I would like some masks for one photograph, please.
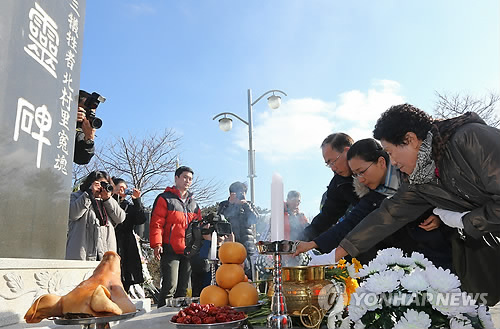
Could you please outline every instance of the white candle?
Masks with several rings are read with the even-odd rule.
[[[279,241],[284,240],[284,202],[283,183],[282,178],[278,173],[274,173],[272,177],[271,190],[271,241]]]
[[[216,254],[217,250],[217,234],[214,230],[214,232],[212,232],[211,241],[210,255],[209,259],[212,260],[218,259],[217,258]]]

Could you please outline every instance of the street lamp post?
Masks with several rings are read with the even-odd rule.
[[[280,93],[287,97],[287,94],[280,90],[269,90],[252,102],[252,94],[251,89],[248,89],[248,117],[246,121],[237,115],[231,112],[223,112],[218,114],[213,117],[213,120],[223,115],[223,118],[219,119],[219,126],[222,131],[229,131],[232,127],[232,119],[226,116],[233,116],[248,126],[249,143],[248,156],[248,175],[250,182],[250,192],[251,202],[255,205],[255,197],[254,178],[256,177],[255,164],[255,152],[253,148],[253,106],[265,96],[271,93],[273,94],[268,99],[268,105],[273,109],[277,109],[281,104],[281,97],[274,93]]]

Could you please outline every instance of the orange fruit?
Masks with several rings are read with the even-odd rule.
[[[229,293],[229,305],[236,307],[242,306],[246,306],[255,305],[258,303],[258,293],[256,288],[251,284],[247,282],[240,282],[231,289]]]
[[[226,289],[230,289],[238,283],[243,281],[245,276],[244,269],[237,264],[223,264],[216,270],[216,281],[218,286]]]
[[[219,254],[219,258],[223,264],[240,264],[244,262],[246,258],[247,254],[245,247],[241,243],[235,242],[226,242],[221,245],[218,252]]]
[[[223,306],[228,305],[228,293],[222,288],[215,285],[211,285],[206,287],[201,291],[200,296],[200,304],[204,305],[205,304],[213,304],[216,306]]]

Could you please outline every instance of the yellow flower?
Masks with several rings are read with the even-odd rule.
[[[345,259],[340,259],[338,263],[337,267],[342,269],[345,268],[346,264],[345,266],[346,262]]]
[[[356,273],[360,271],[359,270],[364,266],[355,258],[352,258],[352,262],[354,266],[355,270]]]
[[[347,296],[346,297],[344,301],[344,305],[349,305],[352,293],[356,292],[355,291],[359,286],[357,280],[352,278],[349,278],[345,280],[346,290],[345,292]]]

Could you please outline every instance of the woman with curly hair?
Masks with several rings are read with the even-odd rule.
[[[436,120],[421,110],[409,104],[402,104],[390,108],[378,119],[374,131],[374,137],[380,140],[384,148],[390,156],[392,164],[408,175],[409,184],[404,184],[392,198],[384,200],[380,208],[368,215],[340,244],[336,251],[336,260],[346,255],[356,256],[405,225],[414,218],[416,214],[422,213],[431,206],[444,224],[454,228],[450,237],[453,251],[453,268],[461,280],[465,291],[473,293],[488,293],[487,300],[489,305],[494,304],[500,300],[500,286],[496,283],[500,275],[500,250],[498,237],[500,230],[500,130],[489,126],[476,114],[470,112],[458,117],[442,121]]]

